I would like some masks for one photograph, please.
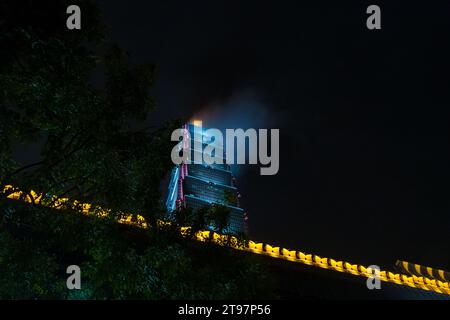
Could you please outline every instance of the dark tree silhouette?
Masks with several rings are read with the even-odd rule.
[[[108,40],[99,19],[99,12],[90,1],[75,1],[82,9],[82,30],[70,31],[65,28],[66,7],[74,1],[7,1],[0,2],[0,152],[0,182],[2,186],[11,184],[25,191],[33,190],[44,193],[44,201],[50,201],[52,196],[69,197],[111,209],[111,219],[100,220],[84,216],[72,209],[60,210],[45,208],[38,203],[26,204],[7,199],[4,193],[0,200],[0,298],[79,298],[83,299],[126,298],[237,298],[266,297],[270,292],[259,264],[247,257],[236,256],[232,251],[193,244],[175,232],[155,228],[139,231],[115,224],[114,216],[124,212],[141,213],[151,224],[164,213],[160,205],[160,183],[172,165],[170,158],[170,132],[181,124],[174,120],[163,127],[155,128],[145,126],[155,104],[149,93],[156,73],[153,65],[130,66],[126,52]],[[66,289],[66,266],[77,263],[82,269],[82,290],[70,291]],[[21,163],[13,157],[13,149],[22,144],[31,144],[40,149],[40,157]],[[103,86],[93,86],[90,80],[94,72],[100,73],[106,78]],[[225,216],[217,213],[214,219],[219,229],[223,228]],[[204,216],[192,222],[197,229],[203,227],[206,221]]]

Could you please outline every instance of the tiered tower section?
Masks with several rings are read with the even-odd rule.
[[[214,204],[220,204],[226,207],[230,210],[230,218],[229,225],[226,232],[234,234],[244,234],[248,233],[247,226],[247,215],[239,204],[240,195],[236,187],[235,179],[232,174],[230,166],[226,163],[225,154],[225,150],[219,153],[224,155],[223,164],[207,164],[202,160],[198,161],[197,159],[202,159],[202,151],[209,140],[205,135],[202,129],[194,124],[190,123],[185,125],[186,133],[184,140],[185,142],[190,139],[189,163],[183,163],[174,167],[171,173],[167,200],[166,205],[168,212],[173,212],[182,207],[191,208],[194,213],[200,208]],[[208,226],[212,231],[215,226]]]

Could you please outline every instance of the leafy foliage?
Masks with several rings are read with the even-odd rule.
[[[191,208],[181,208],[175,212],[175,221],[179,227],[186,226],[192,226],[191,231],[194,235],[196,231],[208,229],[212,228],[215,232],[224,233],[229,225],[230,221],[230,209],[223,205],[214,203],[213,205],[205,206],[193,211]]]
[[[181,123],[174,121],[158,128],[146,126],[155,104],[150,95],[155,76],[155,67],[151,65],[130,66],[126,52],[115,45],[107,45],[97,9],[88,0],[76,1],[83,9],[83,29],[74,33],[65,29],[66,7],[74,1],[6,1],[0,3],[0,47],[8,49],[0,52],[0,182],[43,193],[47,201],[53,196],[68,197],[112,209],[112,217],[101,220],[86,217],[70,209],[54,210],[35,204],[14,203],[4,198],[0,199],[1,218],[0,231],[0,298],[54,299],[199,298],[230,298],[268,296],[266,277],[259,264],[226,249],[206,246],[199,247],[180,237],[177,230],[139,232],[114,223],[114,216],[125,212],[140,213],[151,223],[164,214],[159,203],[161,181],[171,167],[170,154],[170,132]],[[192,221],[198,229],[211,218],[220,231],[226,225],[229,213],[221,207],[215,207],[211,215],[205,211]],[[66,266],[79,264],[82,271],[82,290],[72,291],[66,289]],[[41,151],[36,160],[21,162],[13,155],[17,147],[31,144]],[[91,79],[93,73],[100,73],[105,77],[104,85],[93,85]]]
[[[155,106],[149,90],[154,80],[154,65],[129,66],[126,52],[114,45],[102,56],[87,48],[86,41],[98,38],[98,30],[88,30],[75,38],[66,33],[45,37],[33,28],[17,27],[4,33],[2,41],[5,45],[14,41],[9,50],[15,52],[9,64],[3,67],[0,76],[1,97],[0,103],[2,142],[0,171],[2,184],[18,184],[24,189],[34,189],[50,195],[69,196],[83,201],[94,202],[117,211],[126,210],[141,212],[149,218],[154,218],[158,202],[160,180],[170,167],[170,131],[180,123],[173,123],[163,128],[146,128],[144,121]],[[40,158],[32,163],[15,163],[10,156],[12,143],[33,143],[41,148]],[[90,75],[99,68],[104,71],[106,79],[104,87],[96,88],[89,83]],[[64,24],[57,29],[65,29]],[[64,9],[57,17],[65,13]]]
[[[206,243],[200,244],[180,236],[176,229],[140,231],[128,226],[119,225],[112,220],[103,220],[85,217],[74,211],[49,209],[41,206],[30,206],[9,200],[1,200],[2,215],[0,233],[0,270],[0,298],[8,299],[200,299],[243,298],[271,298],[274,284],[261,264],[251,256],[242,256],[240,252]],[[73,264],[80,265],[82,280],[81,290],[67,290],[65,284],[67,276],[64,269]]]

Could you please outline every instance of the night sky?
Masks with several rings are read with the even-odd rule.
[[[206,127],[231,128],[280,128],[280,172],[275,176],[259,176],[259,166],[239,167],[237,175],[243,206],[249,214],[249,227],[252,238],[304,251],[366,264],[392,265],[397,258],[445,269],[450,267],[449,145],[450,69],[450,4],[410,3],[383,4],[379,2],[345,4],[319,1],[314,5],[302,5],[294,1],[98,1],[112,39],[128,50],[133,63],[155,63],[158,68],[157,84],[153,91],[159,109],[149,121],[160,123],[168,119],[200,117]],[[379,4],[382,12],[382,30],[371,31],[366,28],[366,9],[369,4]]]

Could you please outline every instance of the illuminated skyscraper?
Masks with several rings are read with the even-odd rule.
[[[207,164],[201,160],[196,159],[202,159],[202,151],[208,140],[205,136],[200,123],[195,122],[184,125],[184,129],[190,133],[185,135],[185,139],[190,139],[190,156],[191,164],[183,163],[177,166],[172,170],[170,180],[166,206],[168,212],[173,212],[182,206],[192,209],[194,213],[200,208],[214,204],[220,204],[229,209],[230,215],[229,226],[225,231],[230,233],[237,234],[247,233],[246,215],[240,205],[239,201],[240,195],[235,184],[235,179],[232,174],[230,167],[225,161],[225,157],[221,157],[224,164]],[[215,229],[212,224],[209,229]],[[224,156],[225,151],[221,150]]]

